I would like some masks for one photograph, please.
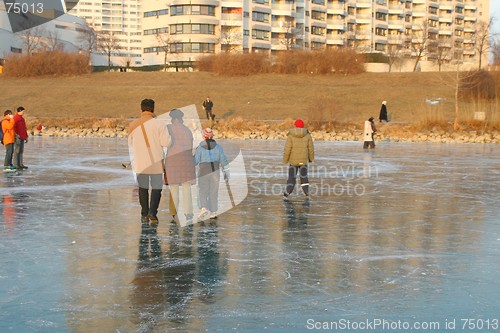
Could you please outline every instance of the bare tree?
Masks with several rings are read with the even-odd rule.
[[[439,72],[441,72],[443,64],[448,63],[453,59],[453,44],[452,46],[453,40],[450,38],[443,38],[445,39],[440,39],[433,41],[429,43],[429,51],[432,55],[433,60],[437,63]]]
[[[386,54],[388,58],[389,72],[391,72],[393,66],[396,62],[400,62],[402,58],[402,38],[400,41],[400,36],[398,36],[396,40],[392,42],[394,43],[388,45]]]
[[[86,53],[87,59],[90,61],[91,56],[93,51],[96,49],[97,45],[97,33],[92,26],[88,25],[85,24],[78,27],[77,30],[79,32],[78,37],[78,42],[82,44]]]
[[[21,36],[23,40],[23,48],[28,56],[30,56],[42,46],[42,42],[44,38],[44,30],[40,27],[36,27],[34,28],[26,29],[21,32]]]
[[[111,57],[114,52],[120,50],[121,48],[119,41],[117,37],[113,32],[105,31],[100,31],[97,35],[97,49],[102,52],[107,56],[108,60],[108,69],[111,70],[112,65],[111,61]]]
[[[45,39],[46,49],[46,50],[50,52],[59,51],[63,51],[64,47],[64,43],[60,40],[58,31],[49,31]]]
[[[482,68],[482,63],[483,57],[488,51],[490,47],[490,40],[495,38],[496,34],[491,33],[490,29],[491,30],[494,20],[493,16],[489,21],[481,21],[476,24],[476,32],[474,36],[475,48],[477,52],[478,56],[478,69],[481,70]]]
[[[221,45],[221,49],[223,52],[232,53],[237,51],[242,43],[243,36],[240,28],[236,27],[237,28],[229,27],[220,27],[220,39],[219,41]]]
[[[281,28],[282,28],[281,39],[280,41],[282,45],[284,45],[287,51],[294,49],[298,47],[297,41],[302,38],[302,31],[295,26],[294,22],[292,17],[287,16],[284,22],[280,20]]]
[[[499,38],[494,38],[491,42],[490,48],[492,52],[493,59],[493,65],[496,66],[500,66],[500,41],[497,39]]]
[[[416,72],[420,61],[424,56],[427,50],[429,38],[428,23],[424,22],[421,24],[416,26],[415,25],[411,35],[412,40],[410,46],[412,53],[412,55],[415,59],[414,67],[412,72]]]
[[[450,72],[446,72],[442,75],[439,76],[439,80],[442,85],[449,88],[453,90],[454,100],[454,117],[453,126],[454,130],[459,130],[460,126],[460,119],[459,115],[460,111],[460,97],[462,90],[462,86],[464,82],[467,82],[468,88],[477,88],[481,82],[477,78],[476,72],[462,72],[461,67],[463,63],[461,60],[453,60],[452,63],[455,67],[455,71]]]
[[[167,71],[167,65],[168,55],[170,51],[170,45],[174,42],[171,35],[170,34],[165,32],[166,33],[157,33],[156,36],[157,40],[159,44],[158,49],[163,52],[164,56],[164,61],[163,65],[164,67],[164,71]]]

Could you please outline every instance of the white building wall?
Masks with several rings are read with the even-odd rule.
[[[107,0],[103,1],[91,0],[81,0],[69,13],[82,18],[98,32],[102,31],[111,33],[118,39],[120,47],[112,54],[111,61],[114,66],[127,66],[127,62],[132,66],[140,66],[144,65],[142,61],[142,22],[143,10],[142,5],[143,1],[139,0]],[[108,65],[107,56],[102,52],[97,50],[92,59],[94,65],[100,66],[104,66]],[[156,0],[149,0],[143,2],[156,2]]]
[[[34,28],[43,36],[48,37],[49,35],[56,36],[64,51],[71,52],[79,52],[81,49],[81,43],[79,40],[79,33],[77,29],[86,24],[84,19],[68,14],[63,14],[57,18],[39,26]],[[9,21],[4,3],[0,1],[0,59],[7,57],[10,53],[24,53],[23,46],[23,32],[13,33]]]

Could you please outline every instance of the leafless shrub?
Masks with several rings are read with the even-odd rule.
[[[35,53],[31,55],[17,55],[17,54],[8,56],[5,62],[5,75],[12,77],[31,77],[53,75],[53,76],[72,75],[78,75],[90,73],[90,68],[84,55],[72,53],[67,53],[59,51],[47,52]]]

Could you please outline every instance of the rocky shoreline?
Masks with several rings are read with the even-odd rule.
[[[472,130],[466,130],[454,132],[447,132],[443,130],[414,133],[409,133],[405,135],[390,133],[378,132],[375,138],[376,142],[423,142],[446,143],[500,143],[500,131],[485,132]],[[99,127],[95,127],[89,128],[49,127],[41,130],[34,128],[29,131],[32,136],[65,137],[90,137],[113,138],[126,138],[128,134],[125,126],[117,126],[113,128]],[[262,130],[236,130],[230,129],[214,129],[215,136],[222,139],[281,140],[286,139],[286,131],[275,131],[270,129]],[[362,134],[360,130],[353,129],[336,132],[321,130],[312,132],[313,139],[319,141],[361,141]]]

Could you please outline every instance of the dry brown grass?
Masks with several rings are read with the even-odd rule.
[[[34,117],[59,121],[63,118],[75,119],[117,119],[125,124],[140,114],[140,101],[145,98],[153,98],[156,102],[156,113],[161,114],[175,107],[196,104],[202,119],[204,115],[200,105],[207,94],[214,100],[214,112],[217,118],[241,123],[242,128],[252,121],[265,120],[267,125],[278,126],[283,120],[301,118],[312,123],[315,129],[330,124],[334,129],[345,124],[360,124],[371,116],[378,118],[381,101],[388,100],[388,109],[392,116],[391,128],[398,123],[408,123],[430,128],[434,127],[433,110],[429,110],[425,101],[429,98],[442,97],[438,117],[439,122],[450,123],[454,118],[453,90],[438,79],[443,73],[366,73],[350,76],[289,75],[265,74],[242,77],[221,77],[208,73],[197,72],[191,73],[138,72],[134,73],[103,73],[89,74],[77,77],[11,78],[0,75],[2,90],[0,97],[0,110],[15,109],[21,104],[27,109],[26,116],[28,120]],[[489,105],[489,126],[498,128],[498,102]],[[461,106],[465,113],[471,114],[464,101]],[[481,109],[485,106],[478,103],[474,106],[469,103],[471,108]]]
[[[7,57],[5,68],[5,75],[9,77],[36,77],[43,76],[80,75],[90,73],[90,66],[88,65],[88,61],[84,55],[55,51],[53,52],[42,52],[29,55],[23,55],[13,54]]]
[[[210,56],[200,59],[198,66],[199,70],[204,71],[211,72],[217,75],[228,76],[246,76],[254,74],[262,74],[271,72],[271,67],[269,59],[266,55],[257,53],[243,54],[220,53],[220,54]]]
[[[284,52],[278,55],[274,67],[274,72],[282,74],[359,74],[365,71],[362,56],[350,49],[340,49],[338,50],[326,50],[310,52],[308,51]]]

